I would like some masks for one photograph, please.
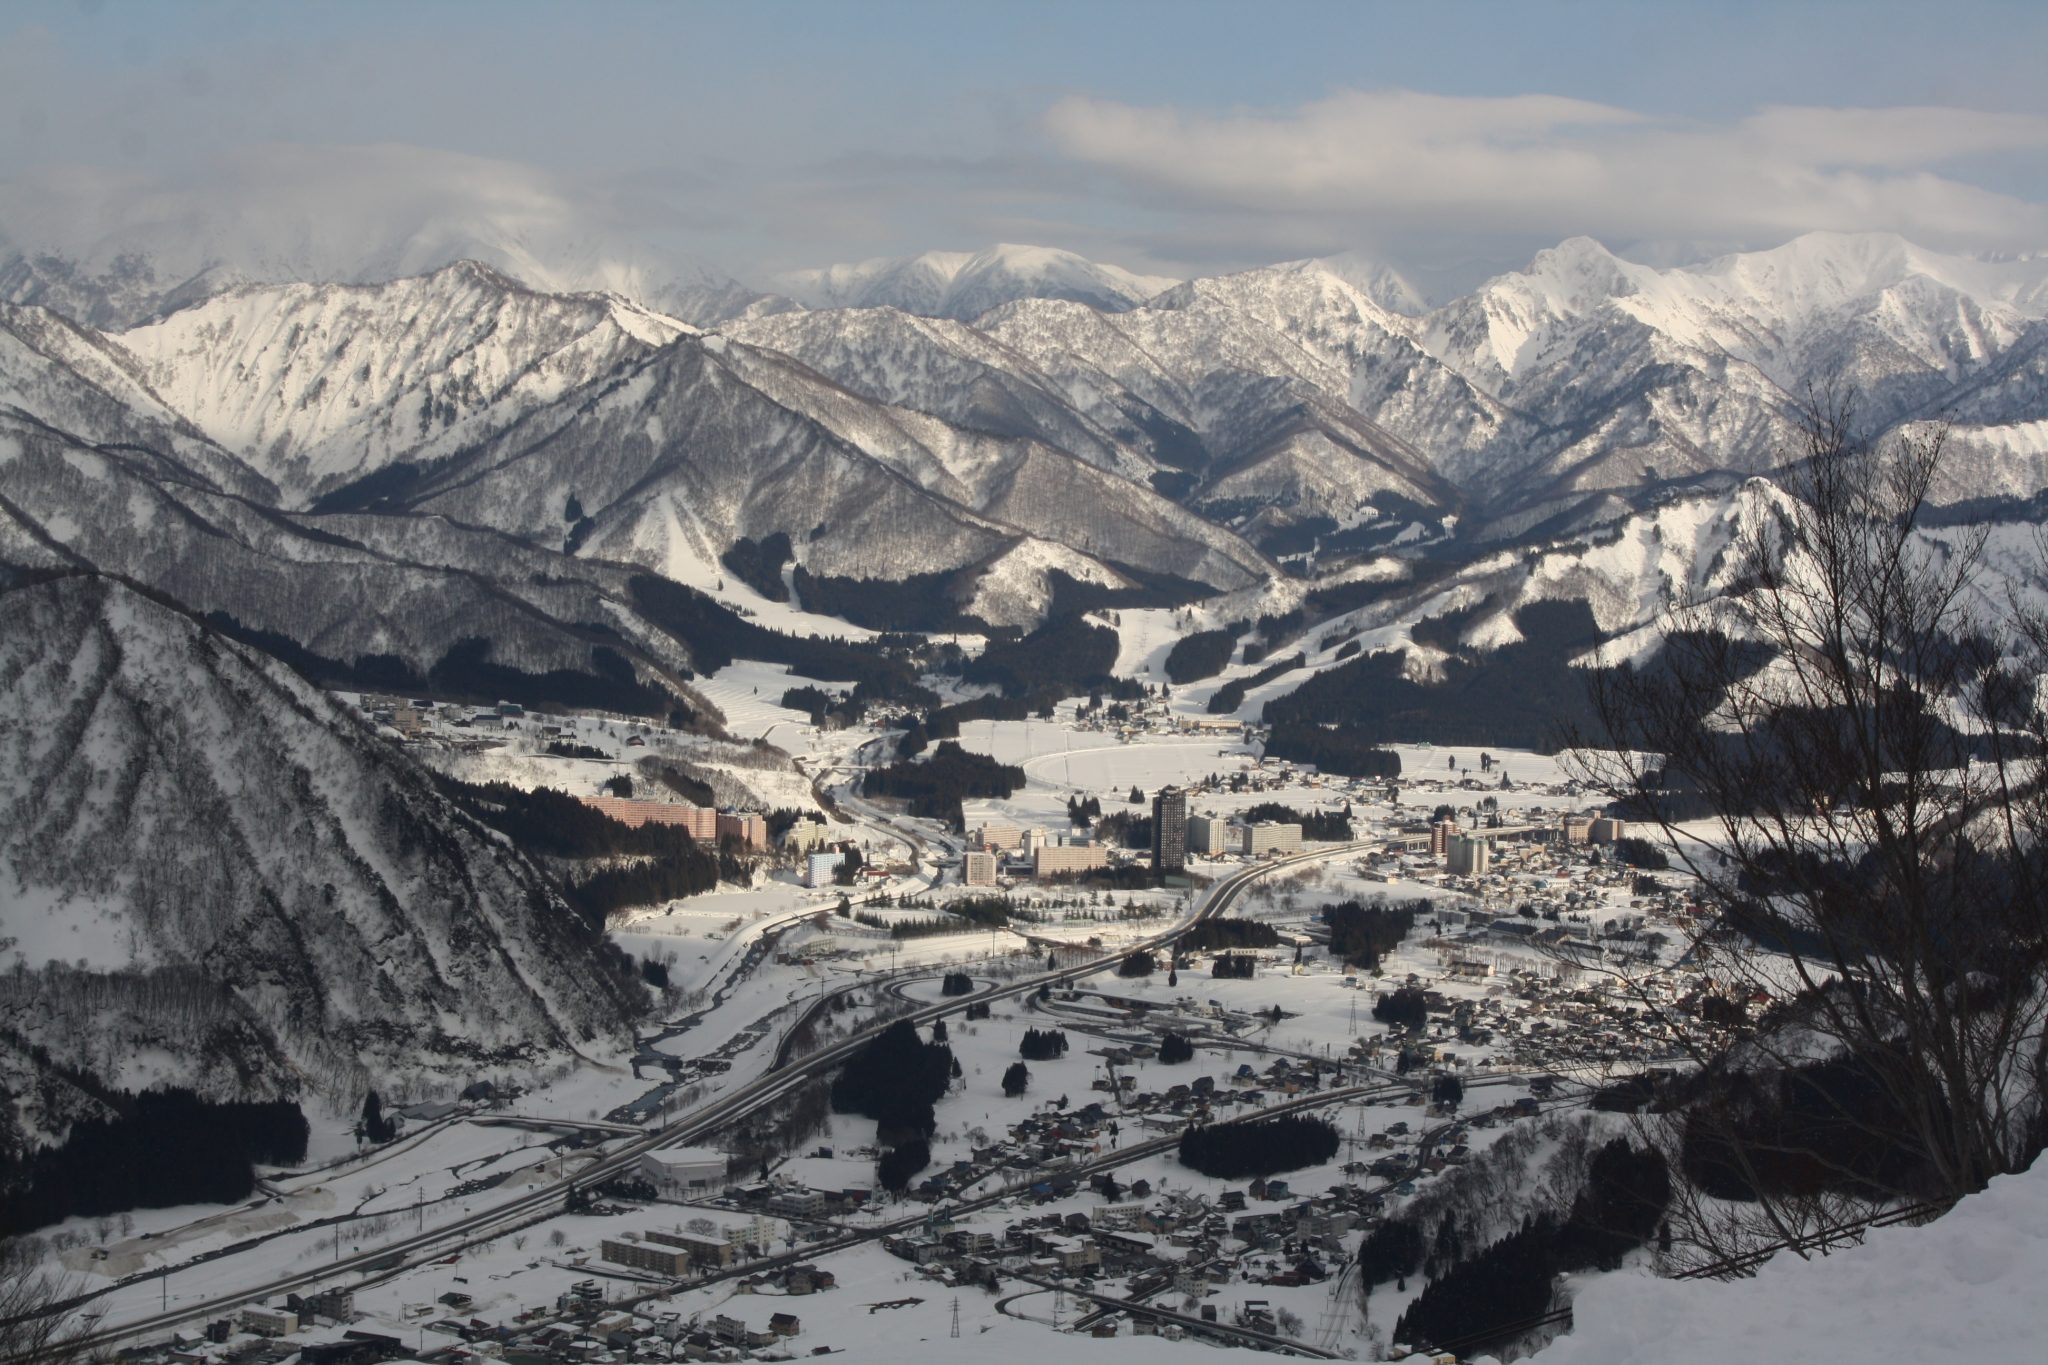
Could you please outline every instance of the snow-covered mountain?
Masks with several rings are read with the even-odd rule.
[[[708,336],[610,295],[541,295],[471,262],[416,278],[369,286],[243,286],[101,343],[164,418],[277,490],[284,508],[329,501],[444,512],[467,524],[512,533],[535,547],[648,565],[685,581],[709,582],[721,554],[742,536],[800,535],[799,560],[815,573],[876,579],[965,569],[1033,539],[1097,563],[1083,578],[1130,586],[1117,564],[1231,588],[1257,579],[1271,568],[1257,551],[1163,496],[1148,482],[1160,462],[1097,431],[1053,392],[1005,373],[1029,367],[967,327],[878,310],[814,316],[901,324],[876,340],[881,357],[917,328],[951,329],[943,344],[995,357],[982,368],[1008,385],[957,411],[911,411],[887,383],[858,396],[779,352]],[[952,392],[958,365],[920,390]],[[801,313],[743,325],[738,333],[813,316]],[[104,566],[117,545],[93,546],[90,561]]]
[[[14,1016],[51,1021],[29,1042],[112,1083],[228,1080],[167,1047],[166,998],[224,1032],[257,1090],[344,1086],[343,1053],[446,1070],[605,1049],[624,1008],[618,991],[565,995],[565,978],[592,965],[533,870],[466,821],[264,648],[310,673],[482,698],[510,695],[717,721],[692,684],[688,625],[655,621],[644,575],[710,588],[739,542],[785,537],[794,563],[821,580],[937,580],[942,614],[1030,628],[1073,582],[1122,596],[1126,655],[1143,669],[1184,618],[1139,603],[1169,591],[1204,625],[1257,621],[1262,642],[1301,666],[1250,688],[1263,663],[1230,666],[1209,687],[1245,680],[1242,717],[1316,684],[1334,704],[1484,667],[1524,644],[1555,685],[1597,647],[1647,658],[1666,607],[1728,591],[1732,545],[1782,506],[1769,476],[1794,446],[1794,408],[1810,383],[1852,385],[1872,434],[1952,422],[1947,502],[1995,499],[1998,592],[2029,577],[2027,503],[2048,489],[2048,261],[1942,257],[1888,237],[1820,236],[1693,266],[1652,268],[1575,238],[1433,310],[1400,275],[1359,260],[1303,261],[1180,283],[1139,279],[1062,254],[1010,248],[813,272],[788,297],[499,240],[497,257],[384,276],[476,236],[453,231],[353,262],[347,279],[271,281],[215,261],[113,257],[96,277],[38,260],[0,278],[21,303],[0,302],[0,873],[17,974]],[[0,1071],[17,1094],[37,1079],[26,1050],[0,1048]],[[228,984],[211,995],[151,992],[166,971]]]
[[[0,893],[10,958],[4,1070],[45,1083],[9,1087],[24,1109],[8,1116],[32,1133],[61,1128],[76,1088],[187,1084],[217,1096],[311,1095],[349,1102],[374,1080],[424,1073],[459,1082],[487,1069],[535,1070],[574,1056],[616,1056],[639,989],[612,969],[599,941],[528,861],[442,799],[428,777],[280,662],[227,640],[176,608],[104,576],[73,572],[0,590]]]
[[[243,286],[116,337],[164,400],[201,430],[272,479],[290,502],[306,499],[375,472],[395,460],[429,461],[500,431],[529,410],[610,374],[691,329],[611,295],[540,294],[476,262],[462,262],[427,275],[380,285]]]
[[[613,709],[665,711],[669,695],[702,714],[710,710],[681,682],[690,661],[684,648],[631,613],[625,567],[577,560],[497,534],[429,517],[293,515],[216,485],[144,447],[87,443],[42,423],[0,411],[0,562],[45,570],[90,569],[144,583],[202,614],[220,613],[239,627],[330,661],[332,673],[364,668],[396,687],[405,676],[428,680],[450,657],[484,642],[480,662],[528,675],[599,679],[623,674],[647,690],[638,704]],[[505,686],[473,675],[453,690],[490,701]]]
[[[832,268],[797,281],[811,309],[741,291],[704,305],[726,318],[710,335],[615,293],[549,293],[473,261],[379,284],[238,285],[116,335],[17,307],[0,330],[0,400],[84,445],[150,451],[160,477],[238,500],[237,522],[261,508],[430,512],[540,551],[637,565],[707,583],[735,540],[784,533],[810,572],[856,579],[963,573],[954,600],[1002,601],[1010,624],[1033,621],[1041,568],[976,589],[989,567],[1062,563],[1105,585],[1163,573],[1235,592],[1272,573],[1274,555],[1444,554],[1594,535],[1675,497],[1716,496],[1776,467],[1795,446],[1795,409],[1810,382],[1853,386],[1868,428],[1953,420],[1956,451],[1945,498],[2032,497],[2048,477],[2048,259],[1981,261],[1926,252],[1892,237],[1816,234],[1769,251],[1656,269],[1576,238],[1434,310],[1400,274],[1358,257],[1305,261],[1186,282],[1138,281],[1066,254],[1013,247]],[[563,264],[538,259],[533,239],[514,251],[529,274],[587,274],[644,286],[657,272],[569,251]],[[46,499],[33,518],[76,549],[93,534]],[[443,245],[474,238],[452,228],[428,235]]]
[[[1550,439],[1526,448],[1521,463],[1498,466],[1487,492],[1497,500],[1506,477],[1523,485],[1523,498],[1684,478],[1717,471],[1756,472],[1770,468],[1790,445],[1789,414],[1814,385],[1854,392],[1862,423],[1875,433],[1902,421],[1942,417],[1951,402],[2020,349],[2031,347],[2048,309],[2048,258],[1989,263],[1928,252],[1888,235],[1815,233],[1772,250],[1729,256],[1697,266],[1657,269],[1624,261],[1589,239],[1577,237],[1539,255],[1527,270],[1502,276],[1421,319],[1415,335],[1422,348],[1479,389],[1552,429]],[[2021,387],[2006,395],[1980,391],[1978,410],[1986,426],[2025,425],[2041,418],[2037,400]],[[2009,492],[2010,480],[1993,465],[1957,472],[1957,497]]]
[[[536,410],[516,426],[424,475],[402,495],[407,506],[544,542],[559,534],[571,501],[587,520],[575,543],[579,554],[643,564],[683,581],[702,581],[737,538],[789,533],[811,572],[842,577],[899,580],[912,574],[957,571],[1009,549],[1020,537],[1048,540],[1087,557],[1228,588],[1247,584],[1271,571],[1267,560],[1243,541],[1140,484],[1040,441],[970,431],[931,416],[864,399],[776,352],[713,337],[682,337],[591,393],[578,393]]]
[[[0,411],[92,444],[119,446],[154,464],[160,473],[202,486],[267,502],[276,498],[275,486],[210,440],[150,388],[142,367],[132,354],[103,335],[46,309],[0,304]]]
[[[1093,262],[1065,250],[1001,243],[980,252],[928,252],[905,258],[882,258],[793,272],[776,280],[782,291],[808,306],[822,308],[888,307],[927,316],[969,321],[999,304],[1029,298],[1068,300],[1111,312],[1131,307],[1177,283],[1174,279],[1136,274],[1116,266]]]

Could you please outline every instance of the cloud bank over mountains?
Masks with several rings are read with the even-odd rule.
[[[1448,237],[1481,245],[1490,235],[1597,236],[1605,240],[1701,238],[1745,246],[1771,245],[1808,230],[1890,231],[1936,245],[1971,250],[2025,250],[2048,245],[2048,207],[1943,174],[1943,168],[1993,154],[2048,152],[2048,117],[1953,108],[1767,107],[1724,125],[1684,124],[1594,102],[1553,96],[1451,97],[1406,90],[1347,91],[1288,110],[1217,113],[1069,96],[1048,110],[1045,127],[1062,155],[1107,171],[1121,194],[1186,216],[1274,214],[1293,225],[1304,251],[1353,235],[1374,235],[1416,251],[1425,239]]]
[[[263,278],[392,278],[472,253],[546,289],[611,289],[653,298],[674,287],[721,287],[728,275],[770,292],[795,268],[1013,239],[1041,241],[1150,275],[1183,276],[1357,249],[1426,276],[1470,263],[1462,288],[1555,240],[1582,232],[1661,263],[1777,245],[1805,231],[1893,231],[1937,249],[2003,254],[2048,249],[2048,207],[1999,184],[1986,168],[2048,159],[2048,116],[1957,108],[1839,108],[1774,104],[1719,123],[1677,120],[1565,95],[1461,96],[1388,88],[1342,91],[1288,108],[1209,108],[1060,95],[985,156],[949,163],[912,152],[824,157],[780,176],[770,167],[575,171],[415,143],[246,142],[172,169],[47,163],[0,181],[0,251],[51,252],[99,269],[129,253],[156,256],[158,271],[182,276],[217,266]]]

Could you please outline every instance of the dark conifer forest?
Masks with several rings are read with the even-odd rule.
[[[912,1023],[899,1019],[848,1060],[830,1087],[833,1112],[859,1114],[877,1121],[877,1142],[882,1145],[899,1145],[913,1138],[928,1138],[937,1126],[933,1107],[950,1085],[953,1057],[949,1045],[922,1041]]]
[[[212,1103],[182,1088],[112,1096],[116,1117],[74,1123],[64,1143],[0,1165],[0,1233],[24,1233],[68,1218],[198,1203],[228,1203],[245,1198],[254,1187],[254,1163],[293,1164],[305,1158],[308,1124],[294,1101]]]
[[[1189,1127],[1183,1130],[1178,1152],[1178,1161],[1206,1175],[1229,1179],[1276,1174],[1326,1162],[1336,1154],[1340,1141],[1337,1129],[1325,1120],[1310,1115],[1288,1115],[1254,1122]]]

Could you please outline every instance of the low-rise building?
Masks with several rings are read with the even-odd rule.
[[[243,1330],[258,1336],[279,1337],[294,1335],[300,1328],[299,1315],[288,1310],[265,1307],[251,1307],[243,1310],[239,1317]]]
[[[722,1188],[726,1180],[726,1158],[722,1153],[710,1148],[668,1148],[642,1154],[638,1163],[641,1175],[662,1192],[683,1192]]]
[[[830,837],[827,826],[819,822],[806,819],[799,819],[789,826],[776,840],[777,846],[794,853],[804,853],[816,850],[827,843]]]
[[[1244,850],[1248,856],[1257,857],[1267,854],[1293,854],[1302,850],[1302,828],[1299,824],[1261,821],[1244,826]]]
[[[766,819],[757,812],[730,810],[717,813],[715,820],[715,832],[718,839],[730,837],[747,847],[756,848],[764,847],[768,841]]]
[[[687,1265],[721,1267],[733,1264],[737,1258],[739,1249],[728,1237],[704,1236],[682,1231],[669,1232],[651,1231],[645,1234],[646,1242],[685,1255]]]
[[[824,1216],[826,1200],[822,1192],[800,1188],[779,1191],[767,1201],[766,1208],[767,1212],[781,1218],[800,1221],[812,1221]]]
[[[971,846],[977,850],[999,852],[1017,849],[1021,842],[1023,832],[1018,826],[991,822],[985,822],[973,832]]]
[[[1069,874],[1107,867],[1107,848],[1099,844],[1052,846],[1039,847],[1032,855],[1033,876],[1042,878],[1051,875]]]
[[[600,1242],[600,1254],[605,1261],[674,1278],[681,1278],[689,1272],[692,1262],[688,1249],[608,1238]]]

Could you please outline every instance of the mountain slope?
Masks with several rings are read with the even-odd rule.
[[[611,296],[539,294],[482,265],[466,261],[424,276],[371,286],[305,285],[251,287],[230,291],[115,338],[141,362],[155,391],[212,439],[262,469],[291,500],[313,497],[403,459],[422,459],[488,437],[527,410],[600,378],[689,329]]]
[[[1345,341],[1333,342],[1334,323],[1313,346],[1275,326],[1267,304],[1272,282],[1197,281],[1168,292],[1144,307],[1112,315],[1068,303],[1029,300],[996,310],[980,323],[992,337],[1033,363],[1073,405],[1105,430],[1144,432],[1158,458],[1186,472],[1188,505],[1256,534],[1266,529],[1323,519],[1345,527],[1375,516],[1375,502],[1391,495],[1398,503],[1424,508],[1452,508],[1460,495],[1431,468],[1429,445],[1491,440],[1502,419],[1495,405],[1474,393],[1378,319],[1392,317],[1333,276],[1302,277],[1279,271],[1287,288],[1305,288],[1322,305],[1348,307]],[[1380,417],[1397,417],[1422,441],[1411,441]],[[1354,390],[1382,395],[1384,401],[1353,404]]]
[[[145,582],[200,613],[224,613],[241,627],[281,637],[342,667],[367,667],[391,687],[418,686],[467,641],[486,642],[477,662],[517,670],[533,682],[558,672],[550,687],[564,700],[591,686],[611,697],[610,709],[665,714],[671,693],[682,695],[694,711],[710,711],[677,680],[688,661],[675,644],[624,607],[626,570],[580,562],[497,535],[425,517],[292,515],[166,474],[148,450],[89,447],[49,428],[0,413],[0,562],[44,568],[91,568]],[[441,676],[443,693],[489,700],[519,690],[517,681],[466,668]]]
[[[119,446],[151,455],[163,474],[201,486],[261,500],[275,499],[276,489],[252,469],[216,445],[162,401],[145,380],[141,365],[125,350],[102,335],[46,309],[0,304],[0,409],[71,434],[90,444]]]
[[[1663,271],[1623,260],[1589,239],[1576,237],[1538,255],[1527,269],[1499,277],[1416,322],[1415,335],[1423,348],[1482,391],[1535,419],[1548,430],[1475,492],[1498,501],[1537,501],[1571,489],[1623,489],[1711,471],[1764,472],[1790,446],[1793,410],[1813,384],[1854,393],[1861,422],[1874,433],[1900,421],[1936,415],[1960,387],[1997,368],[2048,311],[2048,260],[1985,262],[1930,253],[1888,235],[1814,233],[1776,248]],[[1996,424],[2037,421],[2048,413],[2015,392],[1991,416]],[[1974,491],[2000,492],[1995,479]]]
[[[970,431],[1031,439],[1079,456],[1091,464],[1135,478],[1145,478],[1160,465],[1137,449],[1142,435],[1131,430],[1110,433],[1075,408],[1027,358],[964,322],[919,316],[889,306],[786,313],[727,326],[724,333],[749,344],[785,354],[870,400],[937,416]]]
[[[1088,556],[1229,588],[1246,585],[1270,570],[1255,550],[1148,489],[1034,441],[964,431],[934,417],[871,402],[774,352],[715,338],[683,337],[594,393],[581,393],[536,411],[503,435],[427,472],[404,495],[409,505],[544,542],[561,532],[563,509],[572,498],[590,521],[576,541],[578,554],[642,563],[681,581],[703,581],[735,540],[786,532],[810,571],[843,577],[901,579],[911,574],[954,571],[1009,549],[1019,536],[1047,539]]]
[[[10,949],[24,970],[8,982],[12,1021],[5,1043],[15,1062],[32,1047],[111,1086],[193,1082],[214,1093],[316,1094],[348,1104],[371,1079],[426,1073],[459,1080],[486,1068],[530,1070],[573,1055],[610,1056],[622,1045],[637,992],[532,866],[439,797],[430,780],[282,664],[227,641],[184,614],[104,576],[73,574],[0,591],[0,897]],[[79,1010],[94,999],[110,1005],[90,1028],[77,1028]],[[222,1023],[222,1038],[189,1029],[195,1018]]]

